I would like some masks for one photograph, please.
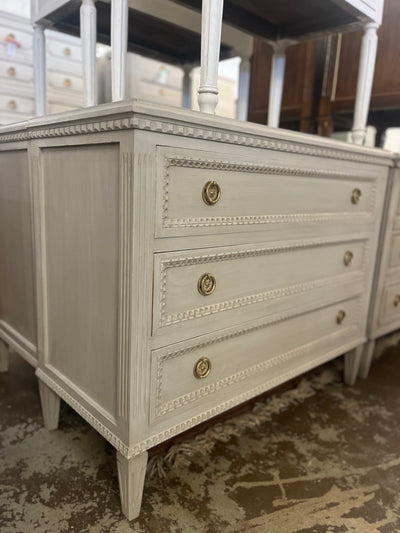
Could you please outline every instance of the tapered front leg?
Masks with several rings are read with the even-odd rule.
[[[373,357],[375,348],[376,342],[375,340],[369,340],[367,344],[365,345],[362,356],[358,373],[358,375],[361,379],[365,379],[368,376]]]
[[[60,397],[42,381],[38,377],[38,382],[44,426],[49,430],[54,430],[58,428],[60,405]]]
[[[348,385],[354,385],[356,381],[364,349],[364,345],[362,345],[349,352],[345,354],[344,378],[344,382]]]
[[[9,348],[7,344],[4,341],[0,339],[0,372],[8,372],[9,354]]]
[[[117,451],[117,462],[122,512],[129,521],[139,516],[140,512],[144,483],[148,457],[148,453],[144,452],[141,454],[130,459],[126,458]]]

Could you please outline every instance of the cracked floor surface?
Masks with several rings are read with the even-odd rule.
[[[338,382],[329,384],[312,397],[273,417],[272,421],[235,437],[225,444],[218,443],[209,457],[194,457],[190,466],[169,471],[164,479],[146,479],[141,516],[135,521],[128,523],[120,512],[118,485],[114,449],[67,405],[62,404],[59,431],[47,432],[42,425],[36,379],[31,367],[16,355],[12,354],[8,373],[0,375],[0,533],[64,532],[121,533],[127,532],[198,533],[325,533],[329,532],[394,533],[400,530],[400,346],[389,349],[374,363],[369,378],[349,388]]]

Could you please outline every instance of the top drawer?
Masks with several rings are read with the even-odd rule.
[[[235,147],[235,154],[228,154],[157,146],[157,213],[156,236],[162,237],[167,236],[195,235],[264,230],[271,225],[330,225],[347,221],[365,223],[372,222],[375,214],[376,178],[364,169],[343,165],[341,161],[328,160],[322,162],[325,168],[318,168],[315,159],[299,157],[297,161],[284,154],[274,154],[275,160],[271,162],[273,156],[264,150],[251,152],[243,147]],[[252,153],[257,155],[258,160],[250,158]]]

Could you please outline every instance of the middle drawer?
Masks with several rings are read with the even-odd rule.
[[[333,301],[362,291],[367,259],[367,238],[350,240],[320,241],[287,243],[283,245],[247,245],[155,254],[153,329],[153,336],[173,342],[177,334],[180,339],[192,337],[219,329],[306,304]]]

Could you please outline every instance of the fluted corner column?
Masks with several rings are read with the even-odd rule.
[[[80,31],[82,46],[82,56],[83,60],[82,65],[83,71],[84,91],[85,107],[97,105],[97,82],[96,59],[96,42],[97,38],[96,17],[96,9],[93,0],[82,0],[80,11]]]
[[[120,101],[126,99],[126,78],[127,56],[128,22],[128,0],[111,0],[111,62],[112,84],[112,101]]]
[[[184,65],[183,70],[184,74],[182,80],[182,107],[184,108],[191,109],[192,82],[191,78],[191,74],[193,67],[192,65]]]
[[[207,113],[214,114],[218,101],[218,90],[217,86],[218,76],[218,67],[220,51],[223,4],[223,0],[202,0],[202,7],[201,51],[201,61],[200,84],[198,92],[198,100],[200,111]]]
[[[362,41],[356,95],[352,136],[353,143],[360,145],[364,144],[365,140],[367,121],[373,81],[376,57],[377,49],[377,31],[380,26],[376,23],[370,23],[365,26]]]
[[[237,107],[237,117],[239,120],[246,121],[248,114],[248,108],[250,85],[250,75],[251,65],[249,57],[242,56],[239,68],[238,98]]]
[[[273,45],[274,49],[274,53],[272,57],[270,84],[269,98],[268,115],[268,126],[275,127],[279,127],[279,123],[283,90],[286,58],[286,49],[291,43],[285,39],[277,42]]]
[[[33,54],[34,76],[35,111],[36,116],[42,116],[46,114],[46,50],[45,35],[44,31],[45,29],[44,25],[37,23],[33,24]]]

